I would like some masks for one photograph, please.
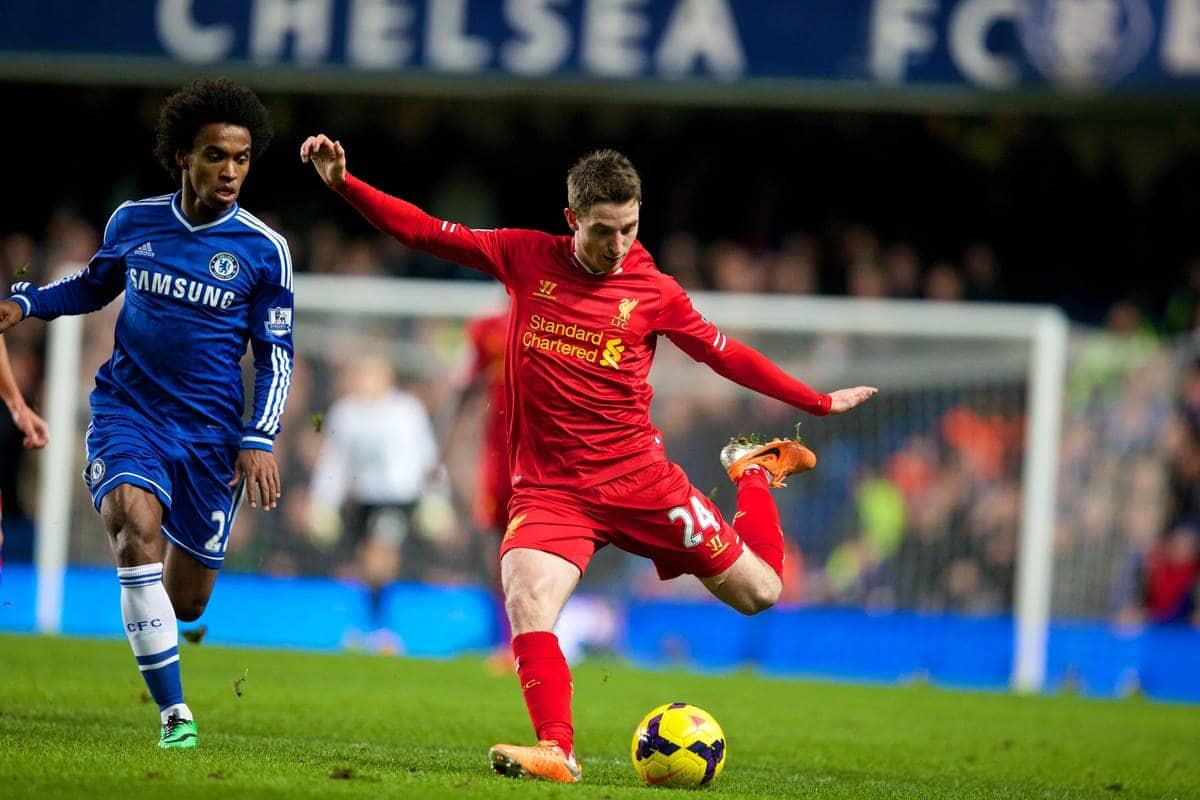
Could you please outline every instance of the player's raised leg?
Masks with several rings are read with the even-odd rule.
[[[776,440],[762,444],[743,437],[730,442],[721,452],[720,459],[737,488],[737,510],[732,525],[747,547],[731,567],[718,575],[701,580],[716,597],[744,614],[756,614],[774,605],[781,594],[784,551],[783,533],[777,508],[770,494],[770,488],[785,486],[788,475],[806,471],[816,465],[816,458],[812,451],[796,441]]]
[[[196,727],[183,695],[178,650],[178,634],[176,614],[163,582],[164,543],[160,530],[164,507],[152,491],[130,484],[121,484],[107,493],[101,502],[101,514],[110,538],[121,588],[121,608],[126,634],[144,680],[159,709],[162,723],[159,746],[165,748],[195,748],[197,736]]]
[[[528,548],[517,548],[504,553],[501,562],[501,575],[507,611],[513,635],[513,650],[523,694],[538,740],[536,747],[498,744],[491,748],[489,755],[493,768],[497,773],[511,777],[539,778],[559,782],[578,782],[581,777],[581,769],[574,756],[571,708],[572,688],[570,669],[552,630],[562,609],[579,581],[580,571],[576,565],[556,555]]]

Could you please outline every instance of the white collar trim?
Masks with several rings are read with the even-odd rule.
[[[171,203],[171,208],[175,216],[182,225],[192,232],[196,232],[219,225],[235,216],[239,210],[239,205],[235,202],[229,212],[215,220],[210,222],[197,225],[193,225],[183,213],[180,208],[181,196],[182,192],[178,191],[172,198]]]

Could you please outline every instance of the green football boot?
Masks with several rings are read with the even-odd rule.
[[[163,724],[158,747],[166,749],[174,749],[193,748],[197,747],[198,731],[195,721],[180,718],[178,711],[173,711],[165,724]]]

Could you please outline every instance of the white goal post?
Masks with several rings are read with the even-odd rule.
[[[1067,320],[1057,307],[1007,304],[978,304],[790,296],[743,295],[692,292],[694,303],[716,325],[738,331],[1008,342],[1027,347],[1024,449],[1021,473],[1021,507],[1014,590],[1014,654],[1010,684],[1019,691],[1038,691],[1045,683],[1058,466],[1067,347]],[[74,453],[80,440],[76,402],[85,388],[80,385],[78,363],[83,326],[67,317],[48,325],[47,420],[54,435],[41,464],[36,551],[38,578],[38,629],[52,633],[60,629],[63,573],[67,562],[72,497],[79,481]],[[296,275],[295,287],[298,316],[308,313],[348,314],[359,318],[405,317],[467,318],[496,308],[503,297],[502,289],[494,283]],[[854,382],[871,383],[872,375],[853,376]]]

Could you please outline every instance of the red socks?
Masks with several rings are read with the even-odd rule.
[[[771,496],[766,471],[757,465],[746,469],[736,483],[737,495],[737,512],[732,523],[735,530],[752,551],[782,577],[784,557],[783,536],[778,510]]]
[[[548,630],[520,634],[512,640],[513,653],[517,663],[517,670],[528,712],[539,740],[554,740],[569,757],[573,752],[573,730],[571,714],[572,685],[570,670],[560,648],[557,637]]]
[[[538,739],[555,741],[569,757],[573,752],[573,729],[571,713],[572,687],[570,670],[560,648],[557,637],[547,630],[520,634],[511,641],[524,699]],[[737,482],[737,513],[732,525],[744,542],[778,574],[782,573],[784,556],[783,536],[777,509],[771,496],[766,472],[761,467],[751,467],[746,470]]]

